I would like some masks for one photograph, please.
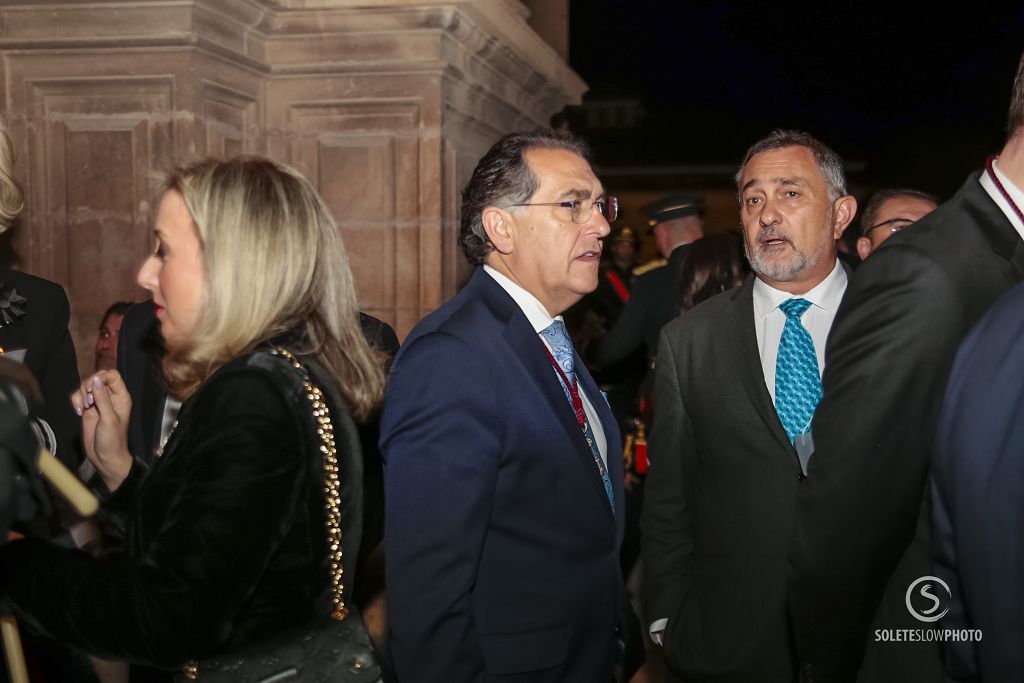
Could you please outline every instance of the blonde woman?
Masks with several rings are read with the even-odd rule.
[[[97,655],[172,668],[223,653],[236,652],[308,620],[325,609],[329,585],[328,526],[332,518],[340,524],[342,565],[349,569],[358,551],[361,463],[349,416],[365,417],[382,395],[383,375],[380,363],[360,332],[351,272],[337,228],[311,185],[295,171],[263,158],[242,158],[226,161],[204,161],[175,170],[166,178],[155,222],[155,250],[139,271],[138,284],[150,290],[168,352],[163,365],[171,393],[184,401],[175,427],[150,471],[127,451],[126,429],[131,400],[117,371],[100,371],[73,393],[72,402],[81,417],[87,453],[111,494],[103,504],[107,514],[125,516],[128,527],[124,557],[103,559],[33,541],[19,541],[0,548],[0,593],[16,614],[55,639]],[[320,392],[334,426],[340,480],[335,480],[340,516],[325,513],[325,467],[321,448],[335,450],[317,430],[303,373]],[[341,602],[349,596],[353,572],[346,572],[334,588]]]

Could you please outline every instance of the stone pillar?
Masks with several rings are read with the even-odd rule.
[[[0,8],[0,52],[5,64],[0,83],[19,160],[16,172],[26,188],[27,207],[13,240],[21,269],[63,283],[72,301],[72,328],[83,372],[91,369],[94,332],[104,307],[117,299],[142,299],[145,294],[134,283],[136,269],[151,247],[152,174],[179,158],[205,155],[264,154],[299,167],[317,185],[337,219],[351,256],[361,307],[395,326],[400,335],[457,290],[469,271],[456,246],[458,195],[478,157],[503,132],[545,124],[552,114],[579,100],[586,86],[528,24],[529,10],[517,0],[426,2],[410,0],[197,0],[172,4],[159,0],[107,0],[101,3],[41,0]]]
[[[524,0],[524,4],[528,7],[530,12],[529,25],[566,61],[569,57],[569,0]],[[581,2],[581,6],[586,12],[586,5]]]

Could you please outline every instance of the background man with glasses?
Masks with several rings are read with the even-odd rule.
[[[883,189],[875,192],[867,202],[860,219],[861,235],[858,239],[856,248],[861,261],[866,260],[868,256],[893,234],[908,227],[936,209],[938,205],[938,199],[933,195],[913,189]]]
[[[677,679],[689,682],[793,683],[797,667],[786,615],[786,571],[795,499],[808,449],[811,421],[819,396],[826,338],[846,287],[847,273],[837,259],[836,242],[853,218],[857,202],[847,192],[841,159],[830,149],[804,132],[776,131],[750,148],[736,177],[745,249],[754,274],[741,286],[706,301],[663,327],[657,359],[654,424],[643,514],[644,614],[654,639],[663,644],[666,663]]]
[[[623,470],[620,435],[607,404],[571,344],[560,314],[596,286],[602,244],[617,213],[617,200],[605,194],[580,141],[551,130],[505,135],[480,161],[462,195],[460,242],[468,261],[478,266],[466,288],[413,329],[394,363],[383,414],[381,443],[386,463],[387,588],[394,660],[398,679],[419,682],[483,681],[511,675],[518,681],[610,681],[623,652],[629,614],[618,561],[623,531]]]

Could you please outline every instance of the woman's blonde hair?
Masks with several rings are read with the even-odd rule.
[[[169,350],[164,365],[171,393],[183,398],[189,396],[207,376],[226,362],[284,334],[298,332],[300,348],[290,348],[295,354],[315,356],[339,383],[356,418],[365,418],[381,398],[384,381],[382,355],[370,348],[360,327],[354,285],[346,252],[337,227],[318,193],[297,170],[260,157],[240,157],[228,160],[207,159],[174,169],[162,180],[161,195],[172,190],[180,193],[191,215],[201,245],[207,289],[206,298],[187,341]]]
[[[0,233],[4,232],[12,226],[23,209],[24,204],[22,192],[13,174],[14,161],[13,144],[7,132],[7,121],[0,116]]]

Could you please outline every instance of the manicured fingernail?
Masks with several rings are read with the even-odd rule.
[[[94,387],[98,387],[102,386],[102,382],[101,378],[97,375],[92,378],[92,383]]]
[[[94,403],[94,397],[92,392],[88,392],[86,395],[86,407],[91,407]]]
[[[83,411],[81,407],[75,406],[75,410],[79,417],[81,417],[83,415]]]

